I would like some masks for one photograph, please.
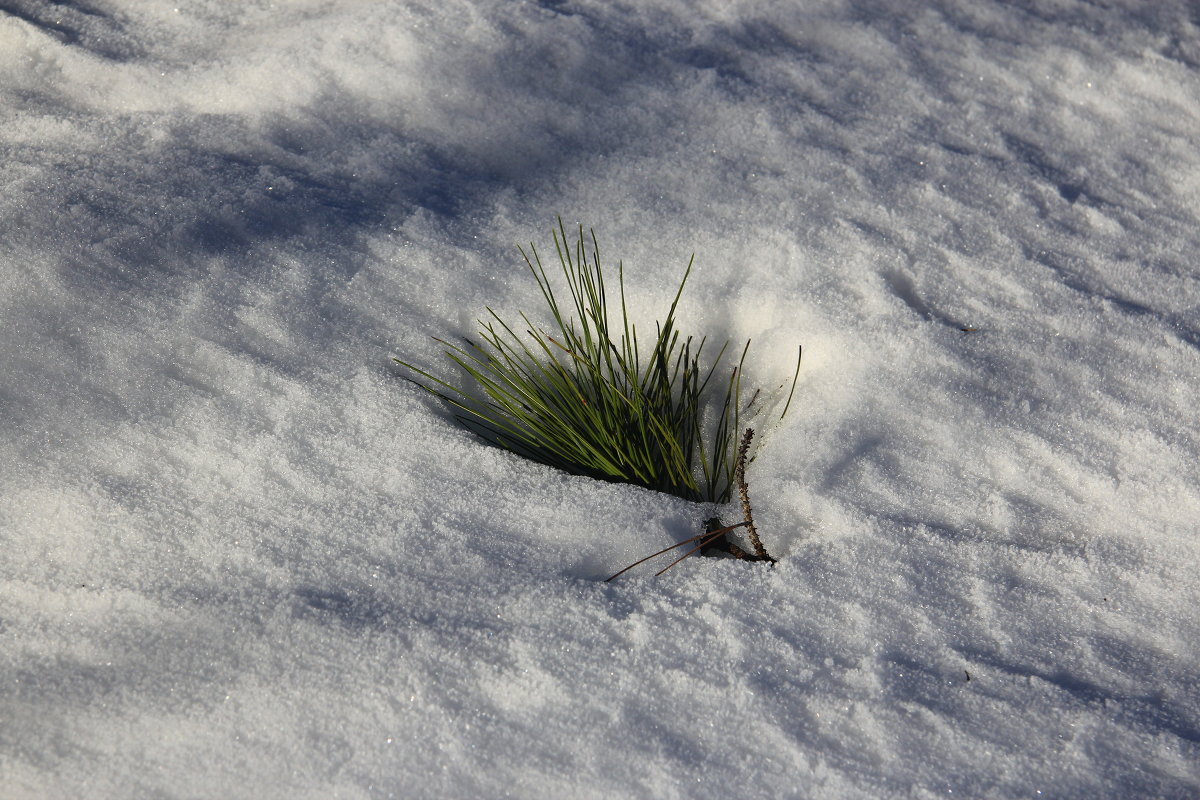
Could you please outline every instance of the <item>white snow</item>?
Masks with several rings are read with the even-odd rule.
[[[164,2],[160,0],[11,0],[0,7],[0,797],[1186,798],[1200,796],[1200,586],[1200,14],[1184,0],[876,1],[491,0]],[[690,254],[697,262],[682,305],[686,330],[752,344],[752,377],[763,385],[789,378],[797,343],[806,350],[795,402],[748,471],[758,527],[777,567],[695,557],[656,579],[649,564],[605,585],[603,576],[697,531],[710,509],[640,489],[568,476],[482,445],[394,370],[390,356],[439,365],[438,337],[469,335],[487,305],[509,315],[540,307],[516,244],[547,245],[554,215],[595,228],[608,261],[624,261],[631,304],[646,325],[662,314]]]

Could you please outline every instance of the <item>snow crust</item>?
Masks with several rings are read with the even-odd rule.
[[[1200,426],[1196,412],[1200,375],[1200,14],[1187,2],[844,2],[543,0],[466,2],[14,0],[0,10],[0,796],[129,797],[1182,798],[1200,796]],[[514,247],[531,240],[545,250],[554,215],[595,228],[607,260],[624,262],[633,312],[652,325],[694,251],[683,324],[719,340],[753,338],[751,379],[765,386],[789,376],[797,343],[806,349],[795,403],[748,470],[758,527],[778,566],[693,558],[657,579],[647,567],[602,584],[618,568],[696,532],[709,509],[643,490],[571,477],[484,446],[397,375],[390,357],[440,364],[438,337],[469,335],[485,309],[538,311],[538,295]]]

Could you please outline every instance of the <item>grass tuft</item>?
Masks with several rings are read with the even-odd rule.
[[[729,346],[726,342],[706,369],[700,360],[707,338],[684,337],[676,327],[675,313],[695,259],[689,262],[664,321],[657,323],[653,339],[640,338],[627,313],[623,265],[617,265],[617,308],[611,302],[595,233],[586,238],[581,225],[572,244],[560,218],[552,236],[567,293],[557,295],[535,247],[520,251],[544,297],[549,315],[548,331],[534,324],[524,312],[512,326],[490,308],[480,324],[480,342],[464,339],[461,347],[439,339],[448,358],[467,376],[468,390],[400,359],[393,359],[420,378],[412,381],[456,410],[456,419],[489,442],[533,460],[573,473],[610,481],[631,483],[692,500],[727,502],[735,479],[736,439],[741,411],[741,377],[750,341],[727,378],[713,380]],[[787,413],[798,374],[799,362],[782,415]]]

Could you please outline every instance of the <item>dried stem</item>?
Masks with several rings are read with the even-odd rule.
[[[667,569],[685,558],[696,550],[705,546],[711,541],[747,523],[742,522],[734,525],[711,531],[707,531],[663,549],[629,565],[606,579],[605,582],[609,582],[625,572],[659,555],[700,540],[700,545],[687,553],[681,558],[669,565]]]
[[[745,464],[748,451],[754,432],[752,428],[747,428],[743,435],[739,449],[735,469],[735,480],[738,486],[743,515],[748,537],[758,558],[774,563],[775,559],[768,554],[761,542],[753,522],[752,513],[745,476]]]
[[[656,577],[661,575],[680,562],[723,536],[730,531],[745,524],[746,523],[738,523],[734,525],[704,534],[689,541],[693,541],[697,538],[701,539],[700,543],[655,574]]]

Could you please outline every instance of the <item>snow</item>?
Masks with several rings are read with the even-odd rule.
[[[1200,428],[1195,409],[1200,376],[1200,20],[1193,3],[1082,0],[798,3],[569,0],[465,2],[14,0],[0,14],[0,793],[3,797],[419,797],[1182,798],[1200,796]],[[606,585],[603,576],[698,531],[710,509],[640,489],[571,477],[484,446],[399,376],[390,357],[440,364],[439,337],[469,334],[487,305],[509,315],[540,307],[515,245],[547,246],[554,215],[595,228],[607,261],[624,261],[633,313],[652,325],[694,251],[697,262],[681,307],[685,330],[752,344],[750,378],[765,386],[789,378],[797,343],[806,349],[795,402],[748,470],[757,526],[778,566],[692,558],[657,579],[647,564]]]

